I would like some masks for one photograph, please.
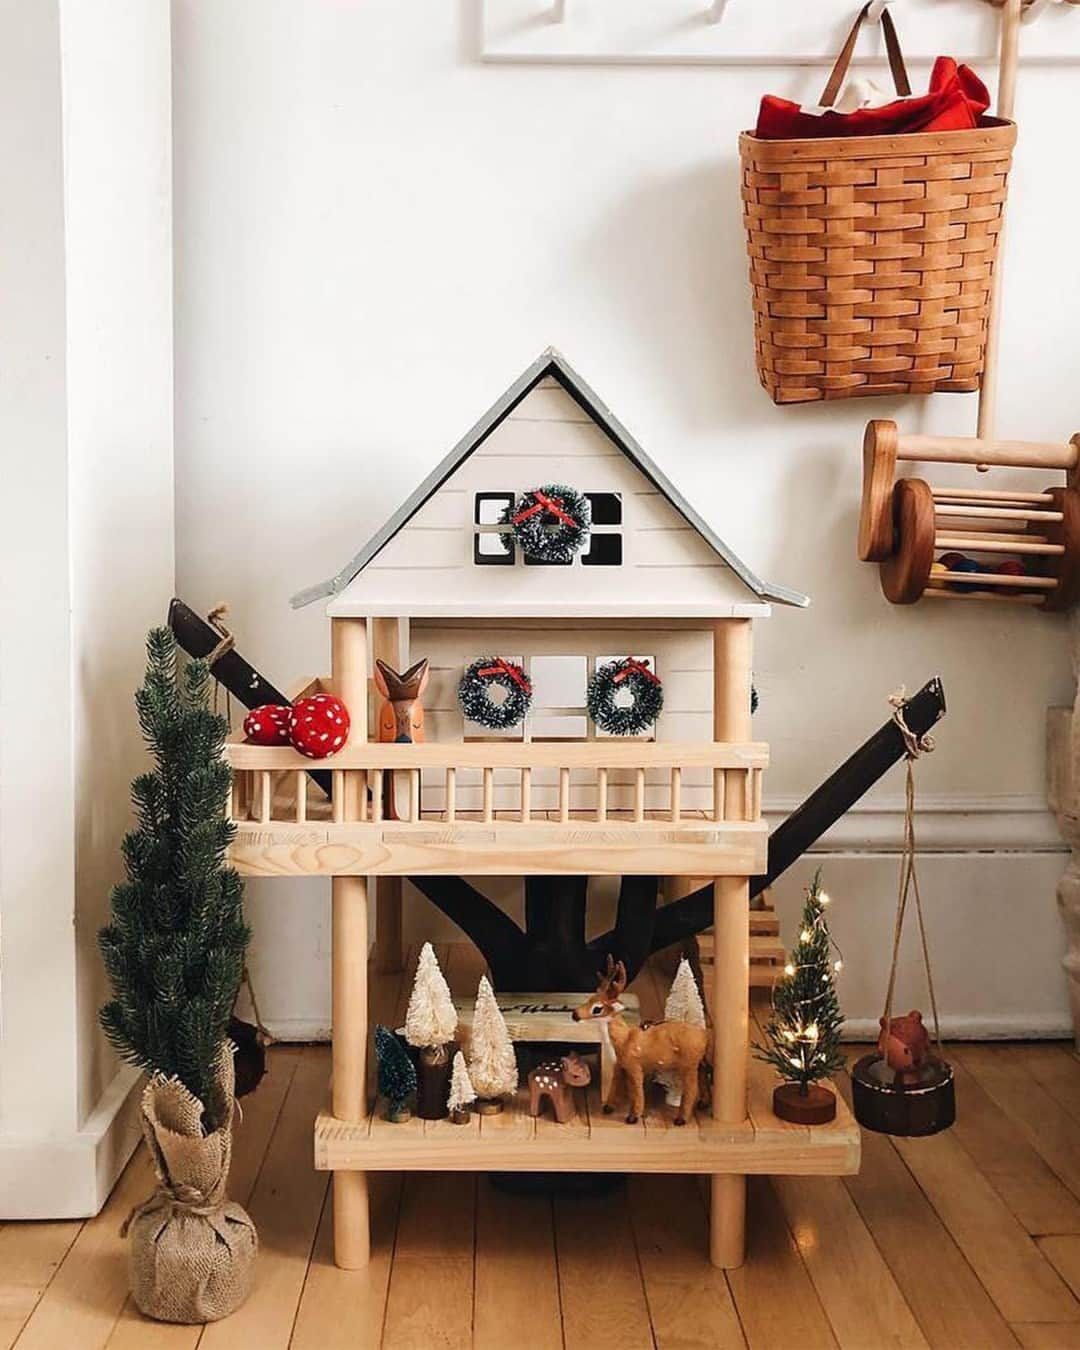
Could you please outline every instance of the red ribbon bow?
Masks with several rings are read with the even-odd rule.
[[[580,523],[564,510],[562,499],[551,497],[538,489],[530,493],[535,502],[530,506],[518,512],[512,519],[511,523],[517,525],[545,510],[552,514],[563,524],[576,529],[580,528]]]
[[[521,668],[499,657],[494,660],[493,664],[477,671],[478,675],[482,677],[504,674],[508,676],[527,694],[531,693],[531,687],[527,678]]]
[[[649,668],[647,664],[634,658],[628,658],[619,666],[612,678],[614,684],[622,682],[631,674],[635,673],[643,675],[655,684],[659,685],[660,681],[657,675]]]

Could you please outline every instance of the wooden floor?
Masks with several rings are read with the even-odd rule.
[[[207,1327],[172,1327],[144,1322],[127,1299],[126,1251],[119,1224],[153,1184],[147,1154],[140,1148],[100,1216],[84,1223],[9,1223],[0,1227],[0,1346],[31,1350],[326,1350],[377,1347],[605,1350],[747,1346],[759,1350],[904,1347],[983,1350],[1016,1344],[1036,1350],[1080,1348],[1080,1065],[1067,1044],[1045,1043],[953,1046],[960,1114],[954,1130],[932,1139],[905,1142],[864,1134],[861,1176],[750,1181],[749,1262],[727,1276],[707,1265],[703,1188],[696,1177],[637,1177],[609,1198],[510,1198],[471,1174],[373,1176],[374,1257],[368,1271],[344,1273],[332,1265],[330,1179],[312,1169],[312,1119],[325,1098],[330,1057],[326,1046],[272,1049],[270,1074],[245,1107],[234,1156],[231,1193],[250,1209],[262,1239],[256,1292],[230,1320]]]

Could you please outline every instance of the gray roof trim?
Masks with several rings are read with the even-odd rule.
[[[319,599],[340,593],[403,527],[442,484],[544,378],[552,375],[692,527],[696,530],[753,593],[762,599],[805,608],[810,602],[808,597],[794,590],[763,581],[737,557],[683,497],[621,423],[559,352],[550,348],[541,354],[487,411],[349,563],[334,578],[296,593],[289,603],[298,609]]]

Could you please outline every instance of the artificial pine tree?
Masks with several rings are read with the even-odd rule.
[[[664,1021],[681,1021],[697,1027],[706,1027],[706,1017],[703,1002],[689,961],[684,956],[680,961],[665,1003]],[[660,1071],[654,1075],[654,1081],[663,1086],[668,1104],[677,1107],[682,1100],[682,1082],[680,1077],[667,1071]]]
[[[476,1094],[462,1053],[459,1049],[455,1054],[453,1061],[450,1087],[447,1104],[450,1120],[456,1124],[466,1124],[469,1118],[469,1107],[476,1099]]]
[[[792,951],[782,977],[777,981],[772,994],[772,1015],[765,1028],[768,1045],[754,1044],[756,1057],[771,1064],[786,1083],[774,1091],[774,1109],[782,1118],[805,1123],[821,1123],[835,1116],[835,1094],[814,1084],[845,1067],[845,1060],[839,1049],[843,1016],[837,999],[833,975],[843,965],[835,954],[825,914],[828,898],[822,890],[820,869],[807,889],[798,941]]]
[[[518,1071],[512,1040],[487,976],[482,976],[478,986],[469,1045],[469,1073],[475,1091],[484,1104],[479,1108],[482,1113],[501,1110],[500,1099],[516,1092],[518,1085]]]
[[[208,707],[211,674],[205,661],[193,661],[178,670],[176,642],[168,628],[156,628],[148,634],[146,676],[135,697],[141,731],[155,763],[152,770],[137,777],[131,787],[137,827],[125,836],[122,847],[127,879],[111,891],[111,921],[99,933],[99,944],[114,996],[99,1012],[107,1038],[124,1059],[156,1075],[178,1079],[203,1104],[206,1133],[216,1129],[233,1108],[217,1090],[219,1063],[251,933],[243,920],[241,878],[224,860],[234,829],[225,812],[232,774],[221,753],[228,725]]]
[[[407,1121],[411,1114],[408,1107],[409,1099],[417,1092],[417,1077],[415,1068],[402,1042],[394,1032],[382,1025],[377,1025],[374,1034],[374,1043],[378,1066],[378,1092],[387,1101],[387,1119],[395,1123]]]

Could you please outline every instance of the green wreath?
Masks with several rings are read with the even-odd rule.
[[[570,486],[558,484],[547,484],[528,491],[502,513],[501,523],[511,526],[511,537],[518,542],[525,557],[531,561],[552,564],[568,564],[588,541],[591,527],[591,507],[588,498]]]
[[[664,699],[662,682],[646,662],[629,657],[597,667],[588,687],[587,704],[589,715],[600,729],[612,735],[636,735],[653,725],[663,708]],[[623,706],[617,699],[623,690],[632,694],[632,703]]]
[[[465,671],[459,684],[458,699],[462,713],[469,721],[493,730],[504,730],[518,725],[524,718],[532,702],[532,686],[521,667],[500,657],[482,657],[470,665]],[[490,694],[496,685],[506,691],[505,700],[495,703]]]

